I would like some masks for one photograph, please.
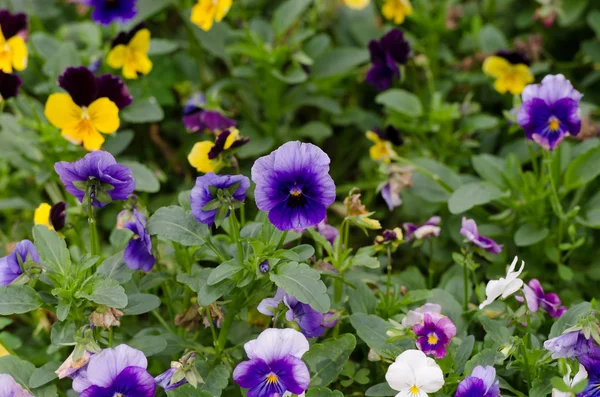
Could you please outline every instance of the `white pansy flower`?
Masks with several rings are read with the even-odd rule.
[[[519,258],[515,256],[508,270],[505,278],[501,278],[498,280],[490,280],[486,287],[486,300],[480,304],[479,309],[482,309],[493,302],[500,297],[503,299],[513,294],[521,289],[523,285],[523,281],[519,277],[525,265],[523,260],[519,270],[515,271],[516,264]]]
[[[563,378],[565,384],[571,388],[580,382],[588,377],[588,374],[586,370],[583,365],[579,364],[579,369],[576,375],[571,379],[570,374],[571,376],[571,369],[569,365],[567,365],[567,372]],[[573,393],[567,392],[563,392],[553,388],[552,393],[552,397],[573,397]]]
[[[386,375],[386,380],[390,387],[399,392],[395,397],[427,397],[429,393],[434,393],[440,390],[444,384],[444,376],[442,370],[437,364],[434,359],[427,357],[424,353],[419,350],[407,350],[398,356],[388,369]]]

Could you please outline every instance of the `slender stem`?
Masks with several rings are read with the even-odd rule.
[[[235,213],[235,209],[231,209],[231,213],[230,220],[231,226],[234,236],[233,236],[236,241],[238,261],[242,266],[244,258],[244,253],[240,233],[240,226]]]
[[[226,259],[221,252],[215,247],[211,240],[210,235],[205,241],[205,243],[217,256],[220,261],[223,262],[227,261],[227,257]]]
[[[90,238],[90,249],[92,255],[99,255],[100,251],[98,241],[97,223],[95,218],[95,214],[93,204],[92,204],[94,199],[92,194],[90,194],[90,190],[92,189],[90,184],[88,187],[88,200],[87,205],[88,219]]]
[[[557,248],[562,243],[563,235],[564,222],[566,218],[560,199],[556,185],[553,177],[552,170],[552,153],[546,151],[544,161],[547,171],[547,176],[550,182],[551,190],[551,203],[554,211],[559,218],[559,222],[557,236]],[[560,247],[559,249],[559,255],[558,264],[561,264],[561,260]]]
[[[172,332],[171,328],[169,325],[159,313],[155,310],[151,311],[151,312],[163,326],[167,331]]]
[[[428,274],[428,288],[431,289],[433,288],[434,275],[433,262],[433,241],[434,240],[430,239],[428,240],[429,246],[429,253]]]
[[[218,338],[212,319],[211,311],[209,306],[207,306],[206,308],[205,306],[206,315],[208,319],[208,323],[209,322],[215,348],[217,348],[218,344]]]
[[[530,372],[528,359],[527,354],[527,350],[525,346],[525,343],[521,343],[521,348],[524,361],[526,379],[527,385],[527,389],[529,390],[531,386],[530,377]]]
[[[526,317],[526,327],[527,331],[525,341],[527,350],[531,348],[531,330],[530,317],[530,313],[529,308],[526,302],[527,302],[525,295],[526,294],[523,294],[523,298],[525,303]]]
[[[465,252],[463,264],[463,271],[464,293],[464,311],[467,312],[468,310],[468,295],[469,291],[468,286],[468,269],[467,264],[468,252],[468,248]]]
[[[108,331],[108,343],[110,348],[114,347],[113,346],[113,327],[110,327]]]
[[[386,297],[389,296],[391,284],[392,267],[391,254],[391,249],[388,243],[387,252],[387,257],[388,261],[387,268],[387,272],[386,293]]]
[[[229,306],[228,311],[226,315],[218,337],[216,349],[217,349],[217,356],[220,357],[224,349],[227,342],[229,332],[235,316],[238,310],[238,296],[236,295]]]

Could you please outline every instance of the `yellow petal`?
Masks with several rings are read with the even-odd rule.
[[[114,133],[119,128],[120,122],[118,114],[119,110],[116,104],[107,98],[103,97],[96,100],[88,107],[87,111],[93,127],[99,131],[105,133]]]
[[[28,51],[25,43],[22,37],[18,36],[12,36],[7,42],[11,52],[12,56],[13,67],[17,70],[23,70],[27,67],[28,57]]]
[[[44,113],[49,122],[59,129],[70,128],[74,128],[82,118],[83,114],[83,110],[76,104],[73,101],[69,95],[65,93],[55,93],[50,95],[46,103]]]
[[[382,141],[376,133],[372,131],[367,131],[366,134],[367,139],[375,143],[376,144],[380,144]]]
[[[525,64],[518,64],[514,66],[515,72],[518,76],[519,79],[525,84],[529,84],[533,82],[534,81],[534,77],[529,67]]]
[[[149,51],[150,45],[150,31],[147,29],[140,29],[134,36],[129,43],[128,47],[135,52],[140,52],[145,54]]]
[[[365,8],[369,5],[370,1],[371,0],[344,0],[345,5],[350,8],[353,9],[357,10],[361,10]]]
[[[117,69],[122,68],[126,60],[128,50],[125,45],[120,44],[111,49],[107,57],[107,64],[111,67]]]
[[[105,140],[101,134],[95,129],[91,128],[87,132],[83,140],[83,145],[86,150],[91,151],[99,150],[101,147]]]
[[[50,212],[52,207],[47,203],[43,203],[35,209],[34,214],[34,223],[37,225],[44,225],[48,227],[48,228],[52,230],[54,229],[50,222]]]
[[[204,173],[211,172],[216,172],[221,166],[220,161],[216,160],[212,160],[208,159],[208,154],[211,149],[214,145],[211,141],[203,141],[195,144],[192,149],[188,156],[188,160],[190,164],[194,167],[200,172]]]
[[[148,74],[152,69],[152,63],[148,56],[144,53],[138,52],[134,52],[132,55],[132,62],[136,71],[136,76],[138,72],[144,75]]]
[[[217,0],[217,4],[215,16],[215,21],[220,22],[226,15],[231,7],[232,3],[232,0]]]
[[[240,134],[238,129],[234,127],[230,128],[230,133],[226,140],[224,145],[224,149],[229,149],[233,143],[239,139],[240,139]]]
[[[3,51],[5,52],[0,52],[0,70],[1,70],[6,73],[12,73],[13,69],[12,59],[11,55],[9,51]]]
[[[214,20],[216,9],[211,0],[199,0],[197,4],[192,8],[191,19],[190,17],[191,22],[206,31],[211,30]]]
[[[508,73],[511,67],[510,63],[504,58],[497,56],[491,56],[486,58],[483,64],[483,72],[488,75],[497,78],[499,78]]]
[[[8,351],[0,341],[0,357],[2,357],[10,355],[10,353]]]

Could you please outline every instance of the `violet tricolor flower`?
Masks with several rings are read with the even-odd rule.
[[[574,89],[571,83],[562,74],[546,76],[540,84],[529,85],[523,90],[522,97],[523,102],[518,112],[517,123],[525,130],[527,138],[535,141],[546,150],[554,150],[566,135],[577,135],[581,128],[581,118],[579,104],[583,94]]]
[[[426,221],[423,225],[419,226],[412,223],[404,223],[403,226],[406,232],[406,239],[422,239],[427,237],[432,236],[438,237],[440,233],[440,229],[439,225],[442,219],[438,216],[433,216]]]
[[[277,329],[271,328],[262,332],[258,338],[245,344],[244,348],[250,360],[239,363],[233,373],[233,378],[240,387],[249,389],[246,395],[248,397],[267,397],[282,396],[287,392],[298,395],[302,394],[308,387],[310,383],[310,374],[306,364],[300,359],[309,349],[309,344],[305,336],[299,332],[292,329]]]
[[[131,170],[127,167],[117,163],[112,154],[104,151],[96,151],[87,154],[81,159],[72,163],[68,162],[57,162],[54,167],[67,191],[74,196],[82,203],[86,193],[86,185],[88,181],[96,183],[96,188],[109,195],[112,200],[127,200],[129,195],[132,193],[135,187],[135,182]],[[103,207],[105,203],[97,200],[97,197],[93,197],[92,205],[96,207]],[[105,189],[103,185],[109,185],[113,189]],[[98,192],[91,192],[94,194],[100,193]]]
[[[284,231],[296,229],[302,229],[316,225],[326,217],[326,208],[335,201],[336,194],[335,185],[329,173],[329,166],[330,160],[326,153],[315,145],[295,141],[286,143],[267,156],[260,157],[252,166],[252,180],[256,183],[255,195],[256,203],[259,209],[268,212],[269,220],[280,230]]]
[[[480,235],[478,231],[477,225],[474,220],[463,217],[462,220],[462,226],[459,233],[466,237],[468,241],[485,250],[492,253],[497,254],[502,251],[503,245],[498,244],[493,240],[487,237]]]
[[[189,132],[203,132],[204,130],[208,130],[212,132],[222,131],[237,125],[235,121],[224,116],[218,112],[205,109],[206,101],[205,97],[199,93],[195,93],[187,101],[184,107],[182,121],[184,125]]]
[[[400,71],[397,64],[405,64],[408,60],[410,49],[409,43],[405,40],[403,32],[398,29],[393,29],[382,37],[380,41],[372,40],[369,44],[369,48],[372,65],[366,76],[366,81],[380,91],[386,90],[391,86],[393,79],[400,77]]]
[[[85,371],[80,371],[79,375],[73,380],[73,390],[80,393],[80,397],[132,396],[139,397],[153,397],[156,389],[154,379],[147,371],[147,360],[143,353],[126,345],[120,345],[115,348],[110,348],[92,356]]]
[[[499,382],[496,378],[496,371],[494,367],[490,366],[483,367],[478,364],[473,370],[471,375],[466,377],[460,382],[456,391],[455,397],[500,397]]]
[[[81,3],[87,5],[93,8],[91,16],[94,21],[102,25],[109,25],[113,22],[117,22],[126,23],[133,19],[136,16],[137,12],[136,6],[137,0],[82,0]]]
[[[36,248],[30,240],[23,240],[17,243],[13,251],[7,256],[0,258],[0,286],[4,287],[10,284],[18,278],[23,272],[21,265],[29,259],[36,264],[39,264],[40,259]]]
[[[22,13],[18,13],[12,14],[7,8],[0,10],[0,70],[6,73],[11,73],[15,70],[21,71],[27,67],[28,61],[28,50],[25,42],[28,38],[28,18],[26,14]]]
[[[446,354],[446,348],[454,336],[456,336],[456,328],[452,321],[447,317],[436,318],[428,313],[426,313],[423,320],[423,324],[415,324],[412,329],[415,333],[417,337],[416,343],[418,348],[426,354],[431,354],[436,358],[443,358]]]
[[[587,339],[581,330],[568,332],[544,342],[544,348],[552,353],[552,358],[556,359],[559,358],[567,358],[579,356],[589,353],[594,345],[592,339]]]
[[[18,75],[10,73],[6,73],[0,70],[0,102],[4,101],[10,98],[18,95],[20,86],[22,85],[22,80]]]
[[[405,327],[411,327],[424,321],[425,314],[429,314],[434,320],[445,317],[441,314],[442,310],[441,305],[432,303],[427,303],[414,310],[410,310],[402,320],[401,324]]]
[[[215,221],[218,209],[205,209],[205,206],[217,198],[212,191],[220,189],[224,190],[238,184],[237,189],[231,195],[232,199],[240,202],[244,201],[246,194],[246,190],[250,187],[250,182],[248,178],[242,175],[218,175],[210,172],[196,179],[196,183],[191,192],[190,200],[192,213],[196,218],[200,222],[211,226]],[[230,216],[228,212],[225,217]]]
[[[278,288],[276,295],[272,298],[263,299],[258,305],[257,310],[261,313],[268,316],[272,316],[276,315],[276,310],[280,303],[284,303],[287,307],[286,318],[289,321],[295,321],[304,335],[309,338],[322,336],[326,328],[332,328],[337,322],[336,318],[332,320],[333,312],[323,314],[315,310],[309,305],[301,302],[295,297],[286,293],[283,289]]]
[[[155,378],[155,383],[162,388],[167,392],[171,391],[183,385],[189,383],[185,377],[179,381],[171,384],[173,376],[177,371],[177,368],[170,368]]]
[[[549,315],[554,318],[558,318],[567,310],[565,306],[561,306],[561,301],[557,294],[553,293],[545,293],[540,283],[537,279],[533,279],[527,284],[523,288],[526,302],[530,311],[533,312],[537,312],[540,307],[548,312]],[[523,297],[517,296],[515,297],[518,301],[523,302]]]
[[[15,381],[13,377],[7,374],[0,374],[0,396],[5,397],[33,397],[30,393],[25,390],[22,386]]]
[[[146,217],[135,209],[133,209],[134,220],[125,223],[124,227],[130,230],[135,234],[132,240],[130,240],[124,252],[124,260],[128,267],[135,270],[142,270],[146,272],[150,271],[153,267],[156,261],[156,260],[152,253],[152,244],[150,236],[146,230]]]

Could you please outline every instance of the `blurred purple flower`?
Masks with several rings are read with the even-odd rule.
[[[124,260],[128,267],[135,270],[142,270],[146,272],[150,271],[154,266],[156,260],[152,252],[152,244],[150,236],[146,230],[146,217],[134,208],[133,212],[134,220],[125,222],[124,227],[130,230],[134,233],[134,237],[129,242],[124,252]]]
[[[561,301],[557,294],[553,293],[544,294],[545,293],[540,283],[537,279],[533,279],[523,288],[527,305],[531,312],[537,312],[540,307],[548,312],[549,315],[553,318],[558,318],[567,310],[565,306],[561,306]],[[521,296],[514,297],[520,302],[524,300]]]
[[[11,38],[15,36],[20,36],[25,42],[28,38],[28,18],[26,14],[22,13],[17,13],[13,14],[7,9],[2,9],[0,12],[0,28],[5,40],[9,40]]]
[[[408,60],[410,49],[409,43],[405,40],[403,32],[398,29],[393,29],[382,37],[380,41],[372,40],[369,44],[369,49],[372,66],[367,73],[366,77],[366,81],[380,91],[386,90],[391,86],[393,79],[400,77],[400,71],[397,64],[405,64]]]
[[[102,25],[109,25],[113,22],[127,23],[135,17],[137,13],[136,4],[137,0],[81,0],[80,3],[87,5],[93,8],[91,16],[94,21]]]
[[[302,229],[319,224],[326,216],[326,208],[335,201],[336,194],[335,185],[329,173],[330,158],[317,146],[311,144],[294,141],[286,143],[271,153],[256,160],[252,168],[252,180],[256,183],[255,195],[256,203],[259,209],[268,212],[269,220],[280,230]]]
[[[456,328],[450,318],[446,317],[437,318],[426,312],[423,319],[423,324],[415,324],[412,329],[415,333],[417,337],[416,343],[418,348],[426,354],[431,354],[436,358],[443,358],[446,354],[446,348],[454,336],[456,336]]]
[[[412,223],[404,223],[403,226],[406,232],[406,239],[420,239],[432,236],[438,237],[440,233],[440,229],[439,225],[442,219],[438,216],[433,216],[426,221],[423,225],[419,226]]]
[[[0,286],[4,287],[10,284],[20,276],[23,272],[21,265],[26,262],[29,257],[35,264],[39,264],[40,259],[36,248],[30,240],[23,240],[17,243],[13,251],[7,256],[0,258]]]
[[[474,220],[463,217],[462,220],[462,226],[459,233],[466,237],[468,241],[485,250],[491,253],[497,254],[501,252],[503,245],[499,245],[493,240],[484,236],[481,236],[478,231],[477,225]]]
[[[494,367],[490,366],[483,367],[478,364],[473,370],[471,375],[466,377],[460,382],[456,391],[455,397],[500,397],[499,382],[496,378],[496,371]]]
[[[17,383],[11,375],[5,374],[0,374],[0,396],[5,397],[33,397],[29,392],[24,389],[21,385]]]
[[[222,131],[237,125],[235,121],[224,116],[220,113],[216,111],[205,110],[206,99],[201,93],[195,93],[186,102],[184,108],[182,121],[184,125],[189,132],[203,132],[204,130],[208,130],[212,132]]]
[[[171,391],[183,385],[188,383],[186,377],[175,383],[171,384],[171,380],[173,376],[177,370],[176,368],[171,368],[154,378],[154,380],[157,385],[161,387],[167,392]]]
[[[204,206],[216,198],[211,192],[211,188],[222,189],[226,189],[238,183],[240,184],[237,189],[231,196],[236,200],[241,201],[245,200],[246,192],[250,185],[250,182],[248,178],[242,175],[218,175],[210,172],[196,179],[196,183],[191,192],[190,200],[192,212],[198,221],[205,224],[210,225],[214,224],[217,209],[209,210],[204,210]]]
[[[527,85],[522,93],[522,103],[517,116],[517,123],[525,130],[527,138],[536,142],[546,150],[554,150],[566,135],[577,135],[581,128],[581,118],[579,104],[583,94],[574,89],[571,83],[562,74],[545,76],[540,84]]]
[[[593,346],[593,341],[587,339],[582,331],[578,330],[565,333],[557,337],[548,340],[544,342],[544,348],[552,353],[552,358],[556,359],[559,358],[568,358],[583,355],[589,353]]]
[[[22,80],[18,75],[10,73],[6,73],[0,70],[0,102],[4,101],[10,98],[18,95],[20,86],[22,85]]]
[[[317,226],[317,230],[319,234],[320,234],[327,239],[332,246],[334,245],[335,240],[339,235],[339,231],[333,226],[327,223],[327,219],[322,220]]]

